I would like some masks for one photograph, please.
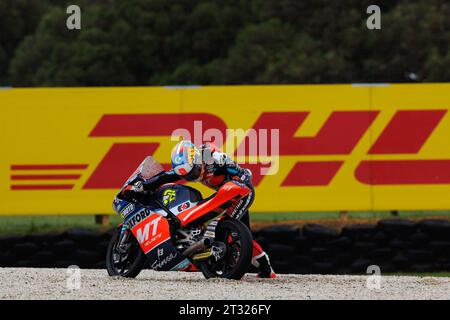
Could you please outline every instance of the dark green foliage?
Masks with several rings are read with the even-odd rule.
[[[83,86],[150,85],[312,83],[450,81],[450,2],[443,0],[387,1],[380,4],[382,30],[367,30],[366,25],[366,8],[374,1],[362,0],[226,0],[86,0],[70,1],[40,0],[0,0],[0,85],[27,86]],[[82,12],[82,30],[66,30],[67,4],[79,4]]]

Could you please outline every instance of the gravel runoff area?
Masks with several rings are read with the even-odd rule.
[[[218,279],[205,279],[201,273],[161,272],[145,270],[135,279],[127,279],[108,276],[106,270],[80,269],[80,282],[73,278],[74,274],[65,269],[15,268],[0,268],[0,299],[154,299],[243,299],[247,300],[266,299],[423,299],[450,299],[450,278],[394,276],[387,276],[381,277],[380,288],[368,289],[367,284],[368,276],[316,275],[281,275],[276,279],[257,279],[254,274],[248,274],[241,281]],[[80,284],[80,289],[68,289],[67,284],[75,285]],[[178,297],[173,295],[179,293]]]

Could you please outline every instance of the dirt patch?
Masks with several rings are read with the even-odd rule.
[[[256,300],[290,299],[294,300],[353,299],[450,299],[450,285],[449,278],[427,278],[427,280],[417,277],[386,276],[381,278],[380,287],[376,289],[367,286],[367,276],[307,275],[281,275],[276,279],[259,279],[253,274],[248,274],[241,281],[218,279],[211,279],[207,280],[199,273],[167,272],[157,272],[149,270],[145,270],[135,279],[113,278],[108,276],[105,270],[85,269],[81,270],[80,288],[73,290],[67,288],[67,269],[22,268],[0,268],[0,299],[76,299],[118,299],[122,300],[133,299],[181,299]]]

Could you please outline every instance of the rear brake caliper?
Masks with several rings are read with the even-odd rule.
[[[222,260],[226,253],[226,245],[222,242],[215,242],[217,241],[213,242],[210,248],[203,252],[201,252],[193,256],[192,258],[194,261],[198,261],[205,260],[209,258],[211,258],[217,261]]]
[[[214,242],[211,248],[212,254],[213,258],[214,256],[215,261],[218,261],[224,258],[225,254],[226,254],[227,248],[226,244],[222,242]]]

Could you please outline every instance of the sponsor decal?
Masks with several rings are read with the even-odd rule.
[[[155,219],[146,223],[143,228],[139,228],[137,231],[137,240],[139,244],[142,244],[148,241],[149,239],[150,227],[152,227],[151,235],[152,237],[150,241],[151,242],[157,240],[156,234],[158,226],[159,221],[163,218],[159,217]],[[160,234],[157,236],[161,236],[161,232]]]
[[[279,156],[329,156],[329,160],[306,161],[302,159],[296,162],[283,179],[279,187],[308,186],[329,186],[344,164],[344,160],[332,159],[337,155],[350,155],[359,142],[379,115],[379,110],[356,110],[354,111],[333,111],[325,121],[315,137],[297,137],[296,133],[299,127],[305,122],[310,113],[306,111],[290,112],[263,112],[252,126],[253,130],[265,130],[280,128],[280,145]],[[447,110],[399,110],[394,115],[366,154],[417,154],[445,115]],[[450,170],[450,159],[444,159],[438,163],[426,160],[408,160],[396,161],[382,160],[362,161],[355,171],[355,179],[364,184],[380,185],[385,184],[450,184],[450,175],[442,173]],[[110,168],[118,168],[114,164],[120,162],[122,154],[136,148],[134,143],[115,143],[83,188],[88,189],[119,188],[123,181],[119,180],[114,183],[109,183],[112,177],[120,175],[109,172]],[[90,137],[121,136],[131,136],[131,132],[124,132],[119,128],[115,128],[114,123],[134,120],[134,115],[108,115],[103,117],[92,132]],[[254,172],[253,182],[256,187],[263,181],[264,175],[259,174],[262,164],[243,164]],[[237,147],[235,154],[257,155],[254,150],[243,143]],[[155,123],[154,119],[162,118],[159,114],[142,115],[150,123]],[[220,123],[220,119],[212,116],[206,123]],[[179,114],[174,116],[189,118],[190,114]],[[395,175],[384,174],[390,170],[395,170]],[[182,168],[178,172],[183,175],[188,172]],[[105,127],[112,128],[113,132],[105,132]],[[154,144],[145,148],[156,150]],[[152,136],[156,134],[149,131],[145,136]],[[119,170],[131,170],[122,165]],[[368,172],[376,178],[371,179]],[[219,126],[221,131],[227,128]],[[371,167],[377,170],[367,170]]]
[[[188,160],[190,165],[192,165],[195,161],[196,163],[199,155],[198,151],[197,151],[193,148],[192,147],[189,149],[189,153]],[[197,160],[196,158],[197,155]]]
[[[242,188],[245,188],[246,187],[245,183],[241,182],[240,179],[242,179],[236,176],[235,178],[237,179],[233,179],[233,183],[237,185]]]
[[[215,238],[215,232],[213,231],[207,230],[206,232],[205,230],[204,237],[211,238]]]
[[[133,228],[135,225],[142,221],[146,218],[151,214],[151,211],[147,209],[145,209],[138,212],[130,218],[128,219],[130,220],[126,221],[126,224],[129,229]]]
[[[215,238],[215,230],[217,226],[218,222],[216,219],[208,224],[207,229],[205,232],[204,236],[210,238]]]
[[[164,266],[165,266],[178,256],[177,252],[173,252],[171,253],[162,259],[159,259],[154,261],[151,265],[151,269],[155,270],[159,270],[164,268]]]
[[[279,86],[234,88],[230,87],[217,88],[183,96],[186,108],[178,109],[179,97],[175,91],[171,92],[176,99],[170,98],[168,92],[144,88],[118,89],[115,97],[126,95],[144,97],[148,100],[161,101],[161,105],[175,112],[166,113],[162,110],[148,111],[133,103],[124,111],[119,99],[112,98],[107,89],[81,88],[64,110],[54,110],[54,117],[42,117],[43,112],[29,106],[37,101],[44,106],[57,105],[66,94],[73,94],[75,89],[54,89],[24,94],[28,89],[8,93],[12,106],[6,110],[5,118],[17,119],[17,110],[28,110],[19,116],[24,128],[19,136],[10,131],[5,131],[5,148],[12,151],[1,171],[4,199],[0,205],[0,214],[42,213],[57,214],[91,214],[112,213],[110,202],[129,176],[147,156],[155,156],[166,170],[171,170],[170,151],[175,143],[169,139],[179,129],[190,134],[190,139],[198,146],[210,140],[240,164],[254,173],[252,181],[256,189],[257,197],[251,208],[256,211],[392,210],[447,210],[450,204],[450,151],[445,147],[450,133],[450,103],[447,98],[450,84],[429,84],[407,85],[402,84],[383,87],[340,86]],[[77,106],[94,98],[99,104],[91,114],[82,114]],[[265,132],[267,137],[278,128],[279,139],[254,140],[251,135]],[[232,138],[236,144],[228,148],[228,143],[233,135],[226,131],[242,128],[242,136]],[[76,156],[69,161],[60,156],[68,150],[76,150]],[[272,158],[275,141],[280,141],[276,161]],[[27,158],[13,150],[27,148]],[[272,199],[296,199],[301,196],[302,201],[275,201]],[[203,101],[211,101],[217,108],[208,108]],[[44,207],[34,205],[38,199],[47,203]],[[119,215],[124,204],[115,206]],[[48,137],[48,142],[41,144],[42,136]],[[78,123],[89,123],[92,127],[80,126]],[[270,173],[262,173],[261,168],[268,168]],[[236,112],[241,112],[244,116],[235,118]],[[40,129],[44,135],[32,134]],[[259,141],[267,141],[267,145],[260,145]],[[207,191],[201,185],[200,192]],[[30,201],[21,201],[24,196]]]
[[[164,191],[163,196],[163,203],[166,205],[175,200],[176,198],[176,191],[172,189],[168,189]]]
[[[185,259],[182,261],[170,270],[174,271],[179,270],[180,270],[188,266],[190,263],[189,259]]]
[[[178,212],[181,212],[189,208],[190,208],[190,202],[188,201],[186,202],[185,202],[177,207]]]
[[[124,208],[121,212],[121,218],[124,219],[126,217],[135,210],[135,206],[132,204],[128,204],[128,205],[124,207]]]
[[[325,161],[320,160],[312,161],[300,160],[287,172],[279,187],[306,186],[328,186],[341,169],[346,160],[331,159],[336,155],[350,155],[357,144],[381,112],[374,110],[362,111],[333,111],[323,124],[315,137],[296,137],[296,131],[307,119],[309,112],[262,112],[251,129],[258,130],[280,128],[280,156],[319,156],[327,155],[331,158]],[[447,109],[435,110],[399,110],[395,113],[368,150],[367,155],[418,154],[422,148],[446,114]],[[446,184],[450,184],[450,174],[444,174],[450,171],[450,159],[417,160],[403,159],[401,160],[362,160],[356,168],[354,177],[358,182],[369,185]],[[135,168],[133,163],[145,157],[148,153],[131,152],[141,148],[150,150],[151,155],[156,149],[158,144],[150,143],[137,144],[133,143],[115,143],[95,169],[82,189],[102,189],[119,188],[123,182],[122,176],[126,176]],[[132,132],[122,132],[119,126],[115,126],[115,122],[133,120],[135,115],[105,115],[91,133],[90,137],[121,136],[130,136]],[[20,173],[20,170],[81,170],[87,168],[88,164],[76,165],[21,165],[13,164],[10,169]],[[30,185],[24,184],[13,184],[10,190],[73,190],[73,184]],[[11,181],[20,180],[79,179],[81,175],[26,175],[12,174]],[[256,188],[262,181],[265,176],[258,174],[258,164],[246,164],[254,173],[253,181]],[[234,152],[253,156],[258,155],[244,144],[240,144]],[[147,121],[162,118],[159,114],[140,115]],[[136,154],[136,160],[131,156],[123,160],[123,154]],[[189,114],[174,114],[173,117],[184,117],[189,118]],[[208,120],[212,123],[221,123],[218,118]],[[178,171],[182,176],[188,172],[182,168]],[[189,160],[192,160],[194,149],[189,152]],[[145,136],[152,136],[157,134],[149,131]],[[111,132],[105,131],[105,127],[113,128]],[[111,172],[112,168],[121,172]],[[392,170],[395,175],[389,175]],[[210,170],[207,165],[206,171]]]

